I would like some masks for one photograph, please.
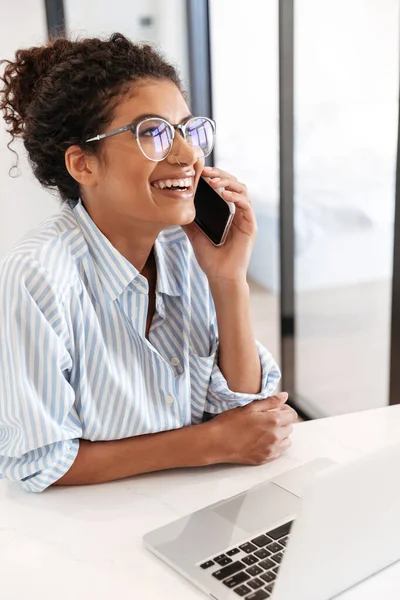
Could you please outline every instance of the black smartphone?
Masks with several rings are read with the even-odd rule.
[[[206,178],[200,177],[194,199],[196,214],[194,222],[210,240],[214,245],[219,246],[223,245],[225,241],[235,213],[235,204],[224,200],[219,193],[208,184]]]

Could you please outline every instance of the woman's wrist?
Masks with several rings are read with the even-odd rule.
[[[223,437],[220,425],[219,420],[214,418],[204,423],[200,426],[203,430],[205,445],[205,450],[203,466],[207,466],[227,462],[227,458],[224,454],[224,450],[222,442]]]
[[[227,293],[231,297],[232,295],[237,296],[244,296],[249,299],[250,295],[250,291],[249,286],[245,277],[240,277],[236,279],[210,279],[208,280],[211,293],[213,297],[214,301],[218,300],[221,296],[226,297]]]

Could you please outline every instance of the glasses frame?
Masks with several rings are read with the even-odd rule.
[[[207,154],[203,154],[200,158],[205,158],[210,155],[213,150],[215,143],[216,124],[214,120],[207,117],[190,117],[185,123],[173,125],[163,118],[156,116],[153,117],[149,116],[141,120],[102,134],[99,134],[86,140],[85,143],[88,143],[105,139],[127,131],[131,131],[143,155],[149,160],[153,162],[160,162],[168,157],[172,150],[174,140],[176,131],[179,131],[186,143],[187,143],[186,133],[188,125],[193,121],[198,119],[202,119],[209,122],[211,125],[213,133],[213,143],[211,149]],[[145,123],[154,120],[156,119],[164,123],[170,130],[172,139],[170,148],[167,154],[162,159],[156,159],[150,158],[144,151],[137,136],[139,128]],[[193,148],[191,144],[187,144]]]

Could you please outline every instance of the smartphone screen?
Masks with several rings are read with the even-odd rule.
[[[211,240],[214,244],[219,245],[221,242],[228,222],[231,216],[231,212],[229,206],[213,188],[201,177],[200,177],[194,200],[196,215],[194,221],[197,225]]]

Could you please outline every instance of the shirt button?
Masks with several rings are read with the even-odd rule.
[[[167,395],[169,396],[166,396],[165,400],[168,405],[172,405],[173,404],[175,400],[174,397]]]
[[[178,366],[180,361],[179,360],[177,357],[175,357],[171,359],[171,365],[174,366]]]

